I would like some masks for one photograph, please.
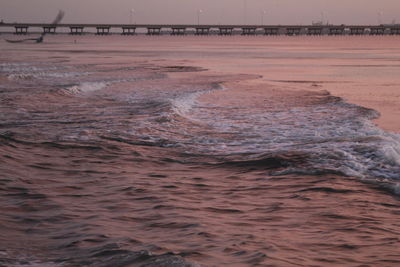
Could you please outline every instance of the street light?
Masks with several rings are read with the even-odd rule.
[[[382,17],[383,13],[384,12],[380,11],[377,13],[378,17],[378,25],[381,25],[382,23]]]
[[[197,24],[200,25],[200,16],[203,11],[200,9],[199,9],[197,13]]]
[[[132,20],[133,14],[135,10],[132,8],[130,11],[130,21],[129,19],[130,24],[132,24]]]
[[[264,10],[262,11],[261,12],[261,24],[263,27],[264,23],[264,17],[267,12]]]
[[[243,12],[244,14],[244,23],[246,26],[247,22],[247,0],[244,0]]]

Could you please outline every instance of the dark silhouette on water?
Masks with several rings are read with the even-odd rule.
[[[37,43],[42,43],[44,39],[44,37],[46,33],[44,32],[37,38],[31,38],[19,40],[11,40],[5,39],[7,42],[12,43],[20,43],[25,42],[34,41]],[[54,26],[61,22],[65,14],[65,12],[61,10],[60,10],[57,15],[55,19],[53,20],[52,25],[54,25]]]
[[[31,38],[19,40],[11,40],[5,39],[7,42],[12,43],[19,43],[31,41],[35,41],[37,43],[42,43],[44,38],[43,38],[45,34],[44,32],[40,37],[36,38]]]

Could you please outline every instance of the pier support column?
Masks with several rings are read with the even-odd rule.
[[[30,27],[26,26],[15,26],[15,34],[22,35],[26,35],[28,32],[28,28]]]
[[[122,35],[135,35],[136,27],[122,27],[123,33],[122,31]]]
[[[199,35],[209,35],[210,29],[210,28],[201,27],[197,27],[196,29],[196,33],[194,34]]]
[[[385,29],[386,31],[385,27],[371,27],[370,29],[370,33],[368,34],[373,35],[384,35],[385,33]]]
[[[364,35],[365,31],[365,28],[363,27],[351,27],[350,30],[350,35]]]
[[[43,29],[43,33],[48,34],[55,34],[56,32],[56,27],[54,26],[44,26]]]
[[[300,35],[301,29],[300,27],[293,27],[289,28],[286,28],[286,35],[291,36],[295,36]]]
[[[393,35],[400,35],[400,27],[394,27],[390,28],[390,34]]]
[[[110,27],[108,26],[98,26],[100,27],[96,27],[97,31],[97,35],[108,35],[110,30]]]
[[[322,35],[323,31],[323,28],[321,27],[309,27],[311,28],[307,28],[307,35]]]
[[[344,28],[342,27],[332,27],[334,28],[329,28],[329,35],[343,35],[344,33]]]
[[[264,35],[278,35],[279,31],[279,28],[274,27],[274,28],[269,27],[265,27],[264,30]]]
[[[256,35],[256,29],[258,28],[252,27],[244,27],[246,28],[242,28],[242,35]]]
[[[175,27],[170,29],[172,29],[171,35],[185,35],[186,29],[187,28],[181,27]]]
[[[148,32],[147,31],[147,35],[160,35],[161,33],[161,28],[157,27],[158,28],[147,28]]]
[[[70,29],[70,34],[73,35],[82,35],[83,33],[83,31],[84,27],[78,26],[71,26]]]
[[[219,35],[232,35],[233,32],[233,28],[231,27],[222,27],[220,28],[219,29]]]

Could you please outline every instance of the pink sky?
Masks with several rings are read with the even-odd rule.
[[[241,24],[245,22],[249,24],[261,24],[262,20],[266,24],[308,24],[312,22],[321,20],[336,24],[377,24],[379,21],[383,23],[400,22],[400,0],[112,0],[0,0],[0,19],[9,22],[50,22],[60,8],[66,12],[64,22],[79,23],[129,23],[131,10],[134,9],[132,20],[137,23],[168,23],[175,24],[184,23],[191,24],[197,23],[197,13],[201,8],[200,23],[219,24]]]

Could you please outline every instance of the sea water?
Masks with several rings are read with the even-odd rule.
[[[0,264],[8,266],[306,266],[314,265],[345,266],[393,266],[400,263],[399,252],[400,135],[382,130],[371,121],[380,116],[377,111],[348,102],[322,88],[305,89],[302,82],[286,84],[281,78],[264,77],[245,68],[226,66],[226,72],[204,67],[206,59],[229,63],[234,55],[251,65],[254,56],[263,57],[266,51],[258,51],[253,45],[269,41],[241,37],[238,41],[247,49],[240,54],[231,53],[217,37],[179,38],[161,37],[153,49],[142,45],[153,42],[151,37],[82,37],[76,42],[65,36],[57,36],[42,44],[1,45],[3,49],[0,65],[1,120],[0,125],[0,180],[1,200]],[[287,60],[287,51],[277,51],[267,56]],[[317,58],[337,58],[331,51],[315,54]],[[197,41],[217,44],[203,51]],[[283,39],[285,50],[293,39]],[[395,73],[397,65],[387,69]]]

